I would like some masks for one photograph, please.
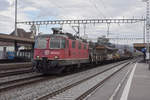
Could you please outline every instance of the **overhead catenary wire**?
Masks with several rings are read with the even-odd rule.
[[[106,17],[103,13],[98,7],[95,2],[94,2],[91,0],[88,1],[92,4],[91,5],[95,6],[94,7],[97,11],[99,15],[102,15],[102,17],[106,18]]]
[[[101,2],[105,10],[107,8],[103,0],[99,0],[97,1]]]

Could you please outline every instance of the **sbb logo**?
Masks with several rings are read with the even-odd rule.
[[[47,55],[49,55],[49,50],[45,50],[44,54]]]

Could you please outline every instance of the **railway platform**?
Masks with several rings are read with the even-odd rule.
[[[113,77],[105,83],[104,83],[102,87],[99,88],[86,99],[89,100],[150,100],[150,70],[148,68],[148,64],[141,62],[137,62],[135,63],[134,63],[130,66],[127,68],[126,68]],[[127,75],[128,76],[126,78],[125,75]],[[127,72],[129,72],[128,75],[127,74]],[[119,86],[120,84],[120,88],[118,88]],[[125,79],[124,80],[124,81],[121,80]],[[121,83],[122,81],[122,85]]]
[[[148,70],[148,64],[142,63],[137,63],[135,71],[133,77],[132,82],[128,96],[128,100],[150,100],[150,70]]]

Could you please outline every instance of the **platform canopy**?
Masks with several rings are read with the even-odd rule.
[[[142,49],[143,48],[144,48],[148,45],[145,43],[134,43],[134,48],[137,50],[141,51]],[[149,43],[149,45],[150,45],[150,44]]]
[[[0,34],[0,41],[7,42],[12,42],[25,43],[29,43],[34,44],[34,39],[25,38],[21,37],[13,36],[5,34]]]

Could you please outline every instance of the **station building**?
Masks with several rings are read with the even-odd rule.
[[[32,32],[27,32],[22,29],[18,28],[20,29],[17,29],[18,33],[18,36],[15,36],[15,31],[11,32],[13,33],[7,34],[2,34],[1,32],[0,37],[0,59],[8,59],[8,52],[11,52],[11,54],[18,55],[20,50],[24,51],[27,50],[25,51],[29,50],[28,51],[30,50],[30,52],[32,48],[33,50],[34,42],[33,36]],[[31,54],[29,53],[25,54],[22,54],[22,56],[30,55],[31,57]]]

